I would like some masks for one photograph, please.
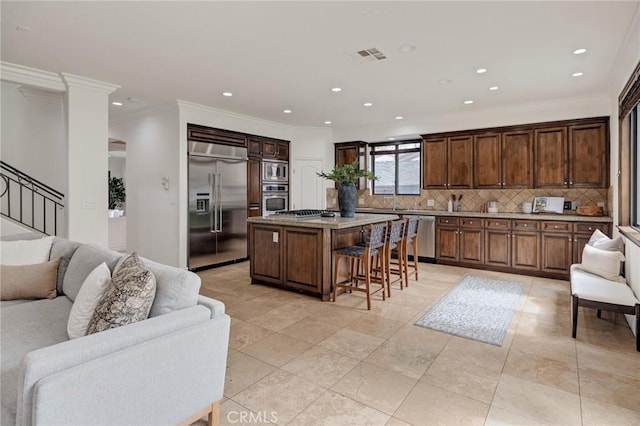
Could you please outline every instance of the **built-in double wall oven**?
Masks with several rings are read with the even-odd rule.
[[[263,183],[262,187],[263,209],[263,216],[267,216],[282,210],[288,210],[289,195],[288,184],[284,183],[270,182],[272,183]]]

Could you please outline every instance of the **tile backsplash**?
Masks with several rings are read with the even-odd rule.
[[[448,201],[453,193],[457,196],[462,195],[461,204],[461,211],[468,211],[479,212],[490,201],[496,201],[500,212],[521,212],[521,204],[526,201],[532,201],[537,196],[545,196],[564,197],[566,201],[579,201],[581,205],[596,205],[600,203],[605,203],[605,212],[609,211],[610,198],[609,189],[577,188],[569,189],[476,189],[454,190],[421,190],[420,196],[396,196],[396,206],[403,209],[436,210],[446,210]],[[358,203],[358,207],[366,207],[389,208],[393,207],[393,196],[369,195],[369,189],[358,191],[358,198],[365,202]],[[337,208],[337,190],[332,188],[327,190],[327,208]],[[427,200],[434,200],[434,206],[427,206]]]

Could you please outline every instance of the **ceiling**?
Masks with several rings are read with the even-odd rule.
[[[54,72],[66,72],[122,86],[109,99],[124,102],[121,107],[109,106],[112,118],[155,105],[180,99],[289,125],[339,128],[401,122],[394,117],[401,116],[407,120],[474,109],[499,107],[607,94],[612,69],[639,1],[499,2],[394,2],[242,2],[13,2],[1,1],[1,60]],[[386,59],[368,62],[355,52],[375,47],[386,55]],[[571,54],[577,48],[589,49],[582,55]],[[331,92],[331,87],[342,87],[341,93]],[[226,91],[233,92],[232,98],[220,95]],[[484,74],[476,73],[477,68],[487,68]],[[571,77],[576,72],[585,73],[580,77]]]

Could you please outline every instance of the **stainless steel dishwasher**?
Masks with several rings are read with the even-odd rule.
[[[435,216],[420,216],[418,232],[418,260],[424,262],[435,262]]]

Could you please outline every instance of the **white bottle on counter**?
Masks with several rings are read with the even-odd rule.
[[[449,199],[447,205],[447,211],[449,212],[453,212],[453,203],[451,199]]]

